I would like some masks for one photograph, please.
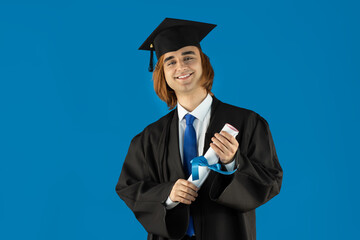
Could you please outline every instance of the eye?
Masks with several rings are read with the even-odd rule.
[[[191,57],[186,57],[185,56],[184,61],[188,61],[194,59]]]
[[[173,65],[177,62],[173,60],[171,61],[169,61],[167,65],[168,66],[169,66]]]

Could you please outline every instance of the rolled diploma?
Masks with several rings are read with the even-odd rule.
[[[195,186],[196,185],[199,189],[206,179],[210,171],[207,167],[203,166],[199,166],[198,168],[199,172],[199,178],[198,180],[194,180],[192,179],[192,175],[189,176],[188,181],[192,182]],[[210,147],[204,156],[207,160],[210,166],[211,165],[218,163],[219,159],[214,150]],[[222,129],[221,131],[224,131],[230,134],[235,137],[236,137],[239,132],[236,128],[231,125],[227,123],[226,123]]]

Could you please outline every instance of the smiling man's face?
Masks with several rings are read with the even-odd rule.
[[[165,53],[163,62],[164,66],[164,72],[167,84],[174,90],[177,96],[182,95],[187,95],[196,94],[204,91],[204,88],[201,86],[202,68],[200,52],[198,48],[194,46],[186,46],[176,51],[170,52]]]

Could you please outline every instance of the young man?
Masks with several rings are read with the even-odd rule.
[[[263,204],[279,193],[282,180],[282,170],[278,161],[273,141],[267,122],[255,112],[223,103],[214,97],[211,91],[214,73],[208,58],[202,51],[199,43],[216,25],[168,18],[160,24],[139,49],[155,51],[158,59],[157,65],[153,74],[155,91],[160,98],[166,102],[170,109],[178,107],[146,128],[132,140],[116,189],[118,194],[132,211],[148,233],[148,239],[186,239],[209,240],[256,239],[255,208]],[[224,171],[236,171],[230,175],[225,175],[211,170],[200,189],[187,180],[191,173],[191,158],[205,154],[210,146],[218,157]],[[240,131],[236,138],[221,129],[227,122]]]

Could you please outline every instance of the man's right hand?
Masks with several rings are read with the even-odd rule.
[[[195,200],[198,195],[197,193],[198,189],[195,185],[188,181],[184,179],[178,179],[175,183],[172,189],[169,198],[174,202],[180,202],[188,205]]]

